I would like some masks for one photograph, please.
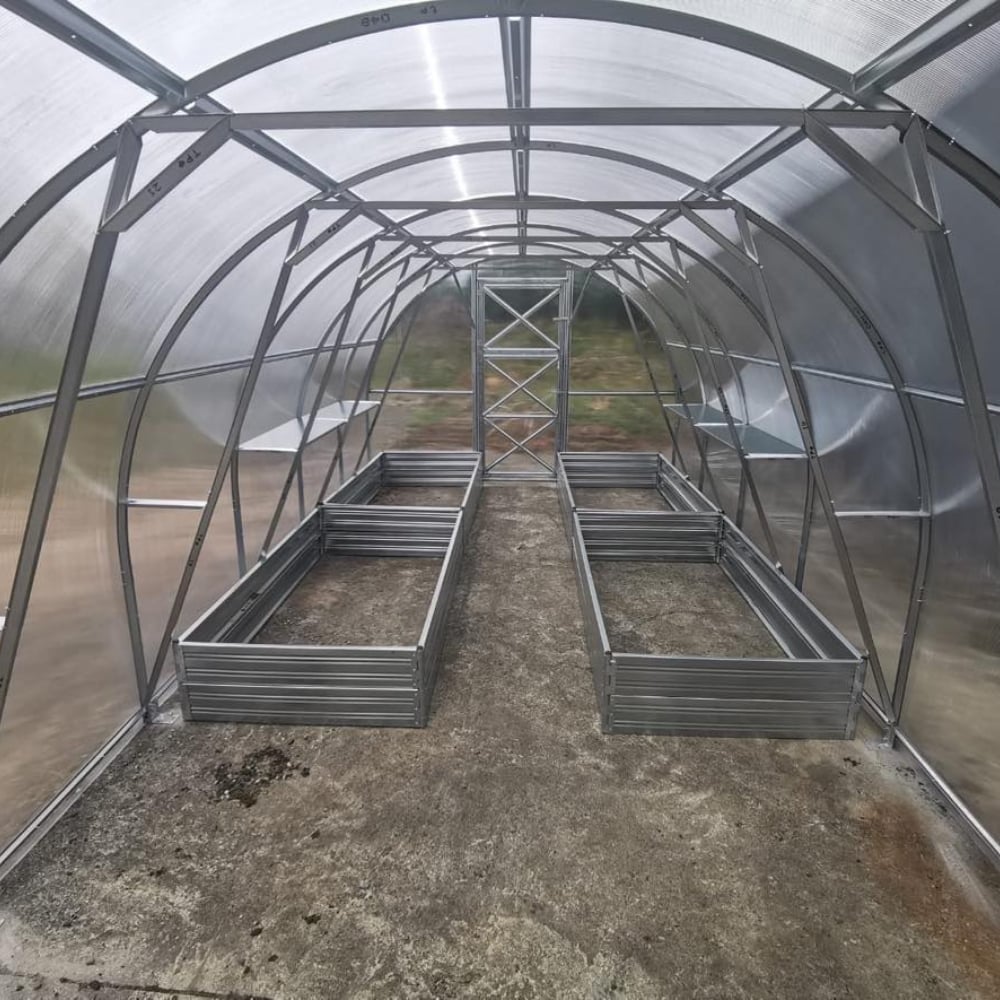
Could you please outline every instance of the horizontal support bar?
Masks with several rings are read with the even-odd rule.
[[[839,372],[807,365],[793,363],[791,367],[796,372],[817,377],[894,392],[896,388],[891,382],[871,377]],[[903,392],[908,396],[927,399],[953,405],[965,406],[965,400],[960,396],[907,385],[903,387]],[[729,351],[728,357],[738,361],[774,368],[781,367],[775,359],[765,358]],[[667,340],[664,345],[669,348],[705,354],[703,347]],[[1000,415],[1000,404],[991,403],[986,406],[990,413]],[[721,358],[727,357],[727,352],[714,348],[708,352]]]
[[[456,235],[457,234],[420,235],[420,240],[426,243],[496,243],[500,241],[508,240],[534,245],[546,245],[556,242],[560,244],[587,243],[610,243],[621,242],[660,243],[669,241],[672,237],[656,234],[638,236],[620,233],[612,234],[578,235],[556,232],[545,235],[518,237],[516,233]],[[391,234],[381,238],[383,242],[405,241],[405,237]],[[530,199],[522,203],[534,207],[542,207],[537,205],[538,199]],[[512,284],[516,287],[523,287],[520,283]],[[489,284],[498,283],[490,280]]]
[[[806,113],[802,108],[715,107],[587,107],[535,108],[372,109],[257,112],[224,115],[204,114],[193,116],[167,115],[141,115],[132,120],[137,129],[159,132],[181,132],[204,131],[226,120],[233,131],[467,127],[480,126],[565,126],[596,125],[614,127],[642,126],[767,127],[803,127]],[[894,126],[904,127],[913,119],[910,112],[857,109],[824,109],[809,112],[829,127],[881,129]]]
[[[382,395],[431,395],[435,396],[442,395],[470,396],[473,394],[471,390],[437,389],[374,389],[369,389],[369,395],[379,394]]]
[[[542,197],[519,198],[507,195],[451,200],[376,200],[364,202],[367,208],[382,211],[461,211],[497,210],[526,211],[535,209],[550,211],[572,211],[591,210],[595,211],[674,210],[691,203],[668,199],[627,200],[576,200],[564,198]],[[733,203],[722,201],[704,201],[694,203],[694,207],[702,210],[733,209]],[[498,245],[521,242],[514,234],[507,236],[494,236],[488,242]],[[554,232],[550,237],[539,241],[545,244],[563,243],[560,234]],[[448,238],[454,243],[467,243],[467,237],[457,236]],[[631,234],[624,233],[615,238],[622,241],[627,240]],[[315,208],[322,208],[324,203],[316,203]]]
[[[929,511],[911,510],[861,510],[857,511],[835,511],[837,519],[854,518],[927,518],[931,516]]]
[[[247,357],[200,366],[163,372],[152,381],[155,386],[243,369],[250,366],[252,360]],[[140,390],[145,382],[145,375],[96,383],[83,387],[78,395],[79,400],[98,398],[118,393]],[[265,364],[370,346],[377,347],[382,341],[376,340],[351,343],[325,345],[317,348],[305,348],[268,355],[264,360]],[[47,408],[55,404],[56,393],[50,392],[0,404],[0,418]]]
[[[201,500],[148,499],[144,498],[128,498],[126,502],[128,507],[171,509],[186,509],[197,510],[204,509],[207,501]]]

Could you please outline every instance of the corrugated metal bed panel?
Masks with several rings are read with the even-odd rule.
[[[481,492],[482,464],[479,454],[439,452],[380,453],[280,543],[267,558],[242,579],[174,644],[184,717],[196,721],[262,722],[330,725],[422,727],[427,722],[443,644],[446,619],[459,574],[464,548]],[[312,646],[251,644],[251,640],[325,552],[336,555],[440,558],[442,565],[418,641],[413,646]],[[406,507],[368,503],[384,484],[418,486],[447,484],[467,487],[460,507]]]
[[[605,732],[789,738],[852,738],[863,688],[865,660],[729,519],[709,504],[706,498],[661,456],[656,456],[654,475],[678,503],[674,511],[589,510],[576,508],[571,488],[585,467],[585,483],[620,487],[614,472],[632,476],[631,464],[616,455],[561,455],[557,466],[560,503],[567,525],[602,724]],[[788,655],[787,659],[769,659],[651,655],[611,650],[589,564],[592,559],[644,560],[717,563]]]

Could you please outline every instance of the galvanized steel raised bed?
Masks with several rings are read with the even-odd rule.
[[[382,452],[323,503],[177,640],[174,647],[184,717],[196,721],[419,727],[426,724],[438,670],[445,621],[481,489],[482,463],[479,454],[443,452]],[[325,553],[386,557],[422,557],[442,559],[442,566],[418,641],[412,646],[311,646],[255,644],[253,638]],[[462,503],[455,507],[427,507],[369,504],[383,486],[465,486]]]
[[[585,635],[605,732],[806,738],[853,738],[867,662],[740,530],[660,454],[564,453],[558,457],[557,478],[585,622]],[[786,653],[786,658],[751,659],[642,654],[611,650],[590,566],[592,560],[649,560],[717,563]],[[587,509],[576,506],[573,487],[647,488],[656,490],[664,501],[664,511]]]

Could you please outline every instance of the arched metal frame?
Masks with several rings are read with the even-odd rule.
[[[902,107],[880,91],[992,23],[1000,14],[992,9],[928,24],[853,75],[782,43],[703,17],[636,4],[593,0],[518,0],[516,11],[500,0],[454,0],[392,8],[390,21],[364,25],[357,16],[316,26],[250,50],[184,82],[123,48],[112,56],[94,23],[52,14],[50,6],[12,0],[6,5],[160,96],[136,121],[102,140],[49,181],[0,230],[0,262],[43,215],[77,184],[109,161],[115,160],[101,229],[95,238],[57,392],[33,405],[53,408],[14,582],[7,626],[0,635],[0,713],[8,687],[9,676],[90,344],[120,230],[107,226],[125,208],[139,155],[141,132],[152,118],[186,106],[200,114],[228,116],[228,111],[207,95],[232,80],[313,48],[374,31],[471,17],[528,18],[534,15],[626,23],[698,38],[761,58],[818,82],[864,107],[895,112]],[[703,183],[663,164],[600,147],[515,140],[509,143],[472,143],[405,157],[361,173],[339,184],[261,133],[239,132],[231,137],[318,186],[323,196],[380,222],[384,229],[360,244],[369,259],[379,238],[398,232],[408,248],[433,255],[433,262],[409,277],[406,284],[441,267],[453,270],[449,255],[438,255],[429,242],[407,231],[417,217],[399,223],[352,195],[350,187],[386,172],[439,157],[507,148],[516,162],[519,147],[604,157],[690,184],[695,191],[710,195],[807,136],[866,186],[880,186],[849,154],[819,116],[805,115],[802,129],[781,129],[715,178]],[[925,121],[907,127],[900,119],[916,192],[895,206],[891,190],[883,200],[923,232],[964,390],[964,404],[973,422],[981,477],[993,513],[1000,517],[1000,484],[986,406],[970,338],[963,344],[964,306],[926,160],[928,151],[1000,205],[1000,176]],[[282,324],[335,267],[325,268],[282,313],[282,299],[305,226],[307,207],[299,206],[252,237],[198,290],[177,318],[141,383],[142,406],[133,409],[122,452],[118,499],[127,498],[128,479],[142,412],[174,342],[211,291],[253,250],[292,224],[292,238],[253,357],[230,365],[249,368],[224,449],[232,457],[267,349]],[[750,268],[790,398],[799,393],[794,362],[787,356],[752,238],[751,224],[780,241],[846,305],[878,353],[902,410],[913,452],[922,514],[930,511],[930,487],[925,446],[909,390],[870,318],[829,266],[778,225],[732,201],[740,225],[742,262]],[[922,516],[912,590],[894,692],[883,691],[878,712],[893,733],[900,712],[930,549],[931,518]],[[609,256],[628,246],[653,261],[644,266],[673,285],[679,278],[642,240],[687,210],[679,206],[650,223],[638,220],[635,234],[611,245],[608,259],[597,261],[656,298],[648,282],[621,270]],[[230,466],[221,462],[192,549],[194,563]],[[836,520],[823,488],[822,466],[812,447],[806,507],[817,485],[832,529]],[[345,316],[340,337],[331,351],[310,419],[321,401],[349,318]],[[380,340],[389,328],[399,284],[367,323],[386,310]],[[721,333],[714,331],[739,392],[743,383]],[[812,435],[803,394],[796,409],[804,437]],[[175,606],[177,615],[195,566],[189,559]],[[119,557],[130,567],[126,513],[124,538],[119,530]],[[698,255],[670,237],[675,267],[682,271],[679,251]],[[153,695],[137,670],[137,681],[144,703]],[[692,297],[692,319],[697,328],[703,307]],[[717,246],[729,253],[735,249],[718,233]],[[330,331],[318,348],[303,352],[318,360]],[[817,374],[851,381],[842,374],[815,370]],[[706,339],[703,354],[712,368],[712,352]],[[572,248],[556,243],[553,248],[568,257]],[[228,125],[216,139],[220,145],[230,137]],[[676,325],[696,360],[688,335]],[[747,309],[759,323],[760,309]],[[412,257],[403,257],[404,275]],[[350,307],[361,292],[357,284]]]

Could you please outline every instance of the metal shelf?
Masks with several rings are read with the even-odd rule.
[[[306,423],[305,419],[294,418],[241,444],[240,451],[247,452],[296,452],[301,444]],[[378,402],[362,400],[357,402],[349,401],[338,401],[319,410],[306,443],[310,443],[346,425],[353,419],[380,406]]]
[[[740,449],[747,459],[791,459],[804,457],[805,453],[802,447],[783,440],[755,426],[734,420],[733,430],[731,430],[722,411],[706,404],[664,404],[664,409],[685,420],[689,420],[709,436],[734,450]]]

